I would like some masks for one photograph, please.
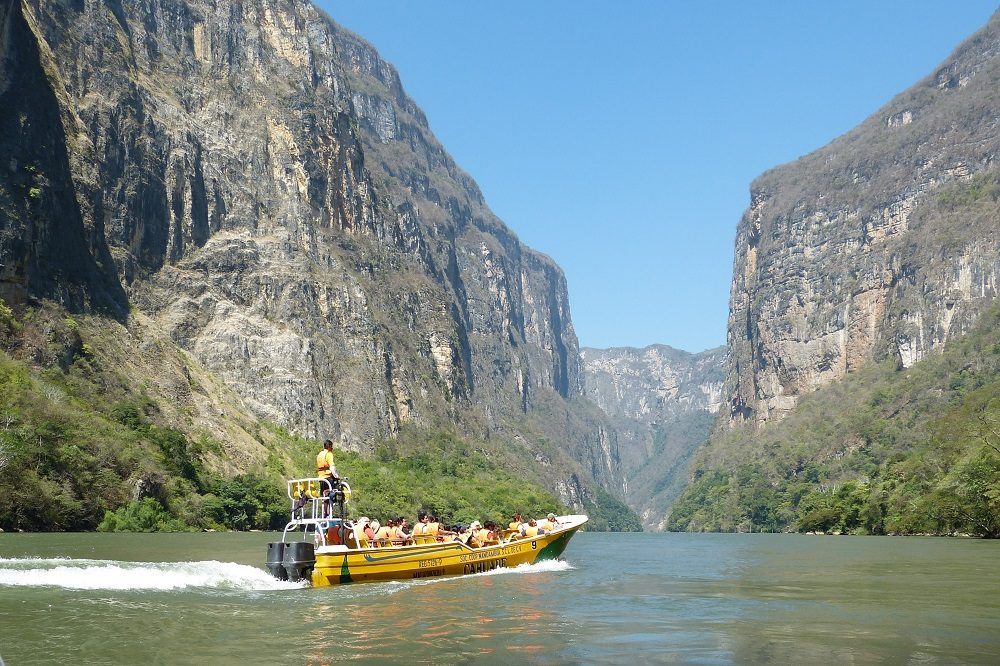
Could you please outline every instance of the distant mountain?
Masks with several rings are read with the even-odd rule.
[[[188,360],[238,398],[247,413],[309,438],[334,438],[342,448],[370,453],[376,443],[410,429],[456,429],[527,478],[543,483],[565,503],[581,510],[624,493],[616,439],[601,412],[583,399],[580,360],[563,273],[552,260],[528,248],[490,211],[474,181],[457,166],[431,132],[424,114],[404,92],[397,73],[371,46],[302,0],[87,2],[64,0],[0,1],[0,298],[20,316],[50,300],[72,313],[96,313],[129,330],[136,347],[168,339]],[[159,373],[132,375],[122,359],[124,378],[169,401],[187,381],[174,363]],[[188,408],[199,419],[218,420],[219,404],[194,398]],[[267,458],[242,434],[234,439],[245,461]]]
[[[618,435],[619,450],[626,481],[626,500],[640,515],[646,529],[661,530],[671,504],[687,482],[687,464],[696,448],[707,438],[712,423],[722,403],[725,356],[725,347],[693,354],[662,345],[653,345],[642,349],[628,348],[597,349],[582,348],[585,394],[611,417]]]

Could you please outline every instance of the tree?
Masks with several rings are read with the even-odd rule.
[[[1000,458],[989,446],[984,446],[976,457],[964,465],[959,474],[961,484],[957,494],[962,506],[963,513],[970,533],[985,538],[1000,538]]]

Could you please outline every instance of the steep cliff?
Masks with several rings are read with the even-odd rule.
[[[662,529],[671,505],[682,490],[687,480],[688,464],[696,449],[708,436],[711,425],[724,401],[722,396],[726,353],[724,347],[693,354],[662,345],[654,345],[644,348],[582,349],[585,394],[610,416],[617,432],[622,468],[626,478],[626,500],[640,515],[646,529]]]
[[[1000,131],[1000,16],[995,14],[987,26],[960,46],[936,72],[897,97],[855,129],[812,154],[764,174],[751,185],[751,204],[738,226],[730,306],[728,388],[733,426],[745,419],[757,424],[788,413],[801,396],[863,367],[873,359],[893,357],[905,368],[969,330],[982,310],[996,297],[1000,272],[1000,174],[996,163]]]
[[[17,307],[50,298],[73,310],[99,311],[125,322],[139,312],[233,391],[256,415],[309,437],[335,437],[344,447],[362,451],[405,425],[435,427],[452,424],[481,438],[521,443],[511,455],[574,506],[593,498],[593,479],[617,496],[622,490],[616,439],[599,415],[581,401],[580,363],[563,274],[551,260],[527,248],[490,212],[473,180],[459,169],[434,138],[420,109],[406,96],[395,71],[368,45],[302,0],[94,2],[63,0],[1,0],[0,5],[0,170],[0,297]]]

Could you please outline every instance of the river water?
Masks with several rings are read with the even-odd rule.
[[[368,663],[498,664],[825,663],[874,664],[1000,664],[1000,542],[937,538],[837,537],[794,535],[577,534],[560,561],[458,578],[309,589],[271,579],[263,568],[266,546],[274,534],[0,534],[0,662],[7,664],[323,664],[351,661]]]

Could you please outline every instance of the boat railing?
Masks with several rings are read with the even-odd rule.
[[[334,494],[335,485],[339,479],[332,477],[323,478],[317,477],[293,479],[287,481],[287,495],[291,503],[291,520],[314,520],[329,517],[329,513],[332,511],[330,497]]]
[[[330,477],[307,477],[287,480],[287,495],[290,501],[290,519],[284,528],[282,540],[287,542],[289,533],[301,531],[304,539],[311,532],[316,547],[339,545],[351,548],[360,548],[361,544],[350,522],[345,519],[343,509],[344,499],[350,497],[351,491],[346,478]],[[341,515],[335,516],[335,512]]]

